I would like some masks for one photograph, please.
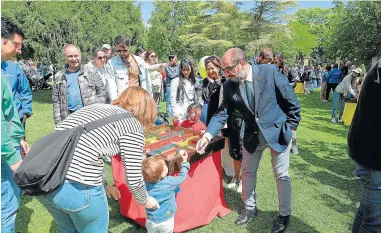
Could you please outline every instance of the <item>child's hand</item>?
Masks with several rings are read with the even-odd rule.
[[[181,150],[177,153],[181,156],[183,162],[187,162],[188,160],[188,155],[186,151],[185,150]]]
[[[120,199],[121,195],[118,189],[115,187],[111,185],[107,185],[106,187],[105,185],[105,191],[108,198],[112,198],[111,197],[115,200],[116,200]]]

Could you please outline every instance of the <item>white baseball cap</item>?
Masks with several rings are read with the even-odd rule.
[[[103,44],[102,47],[103,48],[111,50],[111,46],[108,44]]]

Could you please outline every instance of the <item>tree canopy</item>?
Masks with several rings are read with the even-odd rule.
[[[248,11],[243,11],[240,7],[241,3],[225,1],[153,1],[154,9],[146,27],[143,22],[141,12],[141,4],[131,1],[118,2],[101,1],[39,2],[35,1],[17,2],[2,1],[2,15],[10,18],[24,30],[26,36],[22,57],[31,57],[43,62],[64,63],[62,49],[64,44],[74,43],[80,46],[85,58],[94,45],[106,43],[113,45],[113,39],[118,35],[126,35],[131,37],[134,45],[154,50],[161,56],[161,60],[166,60],[168,55],[177,54],[180,58],[193,57],[198,59],[206,55],[222,55],[225,50],[231,47],[238,47],[244,49],[249,57],[254,56],[261,48],[270,47],[276,52],[281,53],[289,63],[308,56],[314,64],[332,61],[337,57],[354,61],[359,64],[369,64],[372,57],[381,57],[381,2],[373,1],[351,1],[343,2],[335,0],[333,8],[316,8],[300,9],[294,14],[289,13],[290,8],[297,6],[295,1],[271,1],[259,0],[254,2],[254,7]]]

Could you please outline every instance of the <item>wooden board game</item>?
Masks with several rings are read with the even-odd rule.
[[[202,135],[200,132],[189,129],[174,126],[170,125],[162,125],[151,128],[145,134],[145,144],[144,151],[147,156],[159,156],[163,157],[167,161],[169,161],[172,166],[170,166],[173,170],[171,171],[177,170],[178,166],[176,166],[178,158],[177,153],[180,149],[188,151],[188,159],[191,164],[207,156],[211,153],[213,153],[223,149],[224,147],[224,138],[218,136],[214,138],[209,144],[206,149],[206,153],[201,155],[196,152],[196,145],[198,141]]]

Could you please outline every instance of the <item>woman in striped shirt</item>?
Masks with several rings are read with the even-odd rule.
[[[103,184],[103,174],[104,165],[103,158],[106,156],[121,155],[126,175],[126,181],[137,202],[148,208],[157,208],[158,204],[154,198],[148,196],[142,174],[141,165],[144,143],[144,129],[148,129],[156,119],[156,105],[150,94],[140,87],[128,87],[111,105],[103,104],[96,104],[84,107],[70,115],[63,121],[57,125],[55,130],[63,130],[73,128],[109,116],[126,112],[130,112],[133,116],[101,126],[81,136],[77,144],[64,184],[54,191],[46,195],[36,197],[48,210],[56,221],[62,232],[98,233],[107,233],[108,229],[109,214],[107,200]]]

